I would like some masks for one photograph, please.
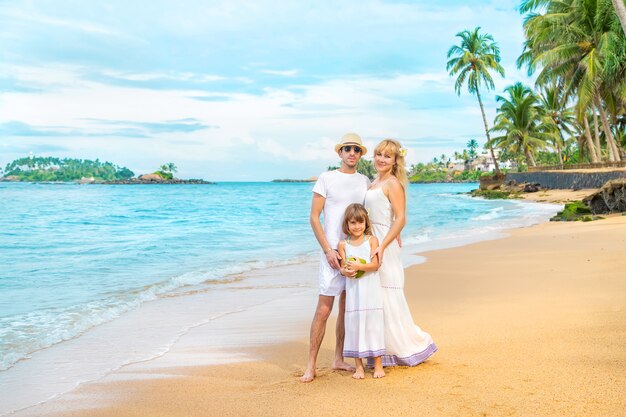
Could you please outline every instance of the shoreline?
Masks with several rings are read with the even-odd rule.
[[[575,397],[562,384],[552,388],[566,391],[567,401],[558,408],[549,408],[546,402],[539,411],[523,408],[523,400],[511,402],[505,398],[507,391],[497,385],[498,378],[492,374],[507,357],[506,351],[520,352],[529,350],[522,339],[507,333],[510,327],[533,337],[538,330],[544,337],[553,331],[567,337],[563,330],[580,323],[568,316],[545,304],[546,296],[554,297],[562,289],[547,280],[557,271],[541,268],[527,278],[537,287],[523,281],[498,284],[488,275],[460,265],[464,263],[476,263],[487,254],[495,259],[493,269],[502,273],[502,259],[497,259],[509,246],[516,249],[505,263],[515,276],[529,266],[525,256],[545,256],[526,240],[537,240],[549,248],[558,234],[563,245],[587,229],[604,229],[607,222],[626,231],[626,218],[613,214],[606,219],[585,224],[578,222],[558,225],[548,222],[530,227],[508,230],[504,239],[483,241],[460,247],[418,253],[429,261],[407,267],[407,297],[417,324],[432,334],[441,350],[432,359],[415,368],[393,368],[383,382],[384,392],[381,401],[386,404],[398,401],[393,412],[403,414],[419,410],[430,415],[479,414],[478,404],[487,407],[487,398],[493,401],[491,413],[500,414],[506,410],[524,414],[577,414],[583,409],[575,408]],[[304,369],[308,341],[306,336],[310,311],[306,310],[304,320],[294,320],[291,337],[282,342],[275,340],[264,346],[236,347],[243,352],[242,361],[223,365],[207,365],[195,360],[203,353],[198,348],[177,359],[165,361],[164,366],[127,367],[109,378],[83,386],[68,395],[17,415],[67,415],[67,410],[73,410],[72,415],[90,416],[123,415],[149,416],[162,414],[160,409],[167,409],[169,415],[320,415],[303,411],[299,400],[311,406],[332,393],[329,407],[322,414],[327,415],[345,406],[337,394],[351,395],[352,383],[348,373],[328,370],[332,355],[333,327],[330,322],[320,354],[317,380],[310,384],[299,384],[297,377]],[[480,369],[471,380],[486,389],[486,393],[451,384],[473,365],[460,363],[458,356],[465,356],[468,349],[480,357],[490,352],[489,360],[498,359],[492,366],[474,362]],[[555,302],[569,311],[589,296],[574,289],[591,283],[576,274],[580,270],[564,264],[577,284]],[[406,407],[406,398],[388,390],[398,390],[406,395],[415,395],[410,386],[416,385],[429,392],[442,403],[422,397],[422,408]],[[615,389],[603,387],[614,393],[603,409],[607,412],[625,404],[614,397],[626,383],[623,377],[614,376]],[[608,309],[610,317],[624,310],[623,301],[613,298]],[[380,383],[367,379],[362,388],[376,398]],[[540,349],[531,355],[542,357],[559,357],[559,353],[539,345]],[[452,390],[459,396],[472,398],[471,404],[449,403]],[[244,405],[245,396],[241,391],[261,400],[261,408]],[[490,342],[472,339],[472,327],[478,327],[482,338],[489,334]],[[553,253],[555,266],[561,267],[560,261],[571,262],[566,254]],[[378,415],[347,407],[345,415]],[[589,400],[584,408],[586,415],[608,415],[592,409]],[[606,256],[605,248],[590,250],[589,257]],[[613,297],[625,294],[623,283],[611,281],[620,290],[613,293]],[[625,260],[615,257],[615,270],[626,267]],[[545,323],[545,308],[550,308],[552,328]],[[527,322],[531,319],[543,324],[538,329],[528,328]],[[592,302],[594,316],[608,313]],[[552,372],[548,362],[540,373],[543,379]],[[593,297],[610,297],[605,288],[600,288]],[[204,397],[207,392],[219,400],[208,403]],[[559,282],[567,288],[571,283],[559,274]],[[533,396],[545,389],[552,390],[550,386],[538,386]],[[367,399],[366,404],[376,411],[376,402]],[[461,269],[467,277],[450,277]],[[459,370],[445,367],[451,363],[457,363]],[[524,306],[529,303],[537,309],[528,311]],[[519,313],[524,319],[520,324],[515,321]],[[585,265],[584,260],[576,259],[572,263]],[[624,356],[612,359],[623,364]],[[515,263],[520,256],[524,261],[521,266]],[[494,384],[487,385],[482,381],[485,377]],[[537,397],[522,395],[528,401]],[[300,301],[310,302],[305,294]],[[538,295],[537,288],[548,292]],[[512,386],[511,394],[521,387]],[[481,318],[474,323],[469,317]],[[497,317],[489,317],[492,309]],[[87,410],[81,403],[90,404]],[[585,354],[587,364],[591,356]],[[463,358],[471,362],[472,356]]]
[[[127,416],[259,415],[413,415],[618,415],[626,403],[623,397],[626,381],[622,371],[626,360],[620,347],[626,332],[624,296],[626,285],[618,273],[626,264],[613,244],[626,242],[626,218],[614,215],[604,220],[590,223],[545,223],[528,228],[509,231],[510,236],[502,240],[481,242],[463,247],[424,253],[429,262],[407,268],[406,295],[417,323],[432,334],[441,350],[429,360],[416,368],[387,368],[387,378],[380,380],[352,381],[349,373],[329,370],[333,347],[332,331],[327,332],[320,354],[317,380],[307,385],[296,380],[305,366],[307,338],[249,350],[262,359],[250,362],[212,366],[171,367],[164,372],[169,378],[103,383],[82,391],[73,399],[98,398],[106,402],[95,409],[76,411],[75,416]],[[486,252],[502,261],[492,266],[498,271],[504,262],[513,266],[508,275],[494,276],[474,270]],[[536,263],[517,270],[519,256],[535,255]],[[600,235],[609,239],[603,250],[589,251]],[[555,244],[566,245],[565,253],[547,251]],[[571,258],[572,252],[583,253],[588,257]],[[347,401],[351,395],[359,398],[358,404]],[[597,269],[600,278],[586,275]]]

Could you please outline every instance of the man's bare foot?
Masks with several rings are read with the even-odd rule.
[[[364,369],[362,368],[358,368],[352,376],[355,379],[364,379],[365,375]]]
[[[380,369],[375,369],[373,374],[373,378],[381,378],[385,377],[385,373],[383,369],[382,368]]]
[[[307,369],[304,374],[300,377],[300,381],[304,383],[312,382],[316,375],[316,373],[314,369],[312,370],[307,368]]]
[[[337,370],[354,371],[355,367],[351,365],[344,361],[335,361],[333,364],[332,368],[333,370]]]

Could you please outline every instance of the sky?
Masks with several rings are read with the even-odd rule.
[[[427,162],[440,155],[462,150],[470,138],[485,143],[483,123],[475,96],[464,90],[459,97],[454,90],[454,79],[446,72],[446,54],[458,32],[480,26],[482,31],[492,34],[500,49],[506,78],[495,77],[496,90],[483,93],[488,122],[492,123],[496,109],[495,95],[516,81],[533,82],[514,64],[523,47],[522,17],[517,10],[518,1],[388,1],[352,0],[327,2],[277,0],[238,1],[140,1],[0,0],[0,166],[27,155],[107,160],[140,174],[155,171],[162,163],[175,162],[180,178],[201,178],[214,181],[267,181],[280,178],[304,179],[317,175],[339,161],[333,147],[345,132],[357,132],[371,150],[382,138],[397,138],[407,150],[407,164]]]

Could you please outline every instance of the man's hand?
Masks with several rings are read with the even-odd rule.
[[[340,270],[340,262],[342,258],[336,250],[333,249],[326,252],[326,258],[330,266],[334,269]]]

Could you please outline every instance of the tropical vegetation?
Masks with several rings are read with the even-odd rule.
[[[452,46],[448,52],[447,68],[451,76],[456,76],[455,90],[458,94],[466,83],[469,92],[477,96],[484,122],[486,138],[485,147],[492,151],[497,148],[500,161],[509,161],[521,168],[542,165],[563,165],[575,163],[620,163],[625,160],[626,136],[626,12],[623,0],[521,0],[520,11],[524,16],[523,28],[526,38],[523,51],[517,61],[518,68],[525,68],[537,78],[533,87],[517,83],[506,87],[503,93],[496,96],[497,108],[493,126],[489,129],[484,112],[480,86],[493,90],[494,84],[490,72],[504,74],[500,62],[499,50],[492,36],[480,32],[480,28],[459,32],[460,44]]]
[[[159,170],[155,171],[154,174],[155,174],[166,180],[169,180],[173,178],[173,174],[177,172],[178,168],[177,167],[174,163],[170,162],[160,166]]]
[[[83,178],[93,178],[97,181],[111,181],[128,179],[134,176],[134,173],[126,167],[121,167],[109,162],[100,162],[97,158],[95,161],[78,159],[66,158],[62,159],[53,157],[24,157],[7,164],[4,170],[4,177],[14,177],[14,179],[21,181],[70,181],[79,180]]]

